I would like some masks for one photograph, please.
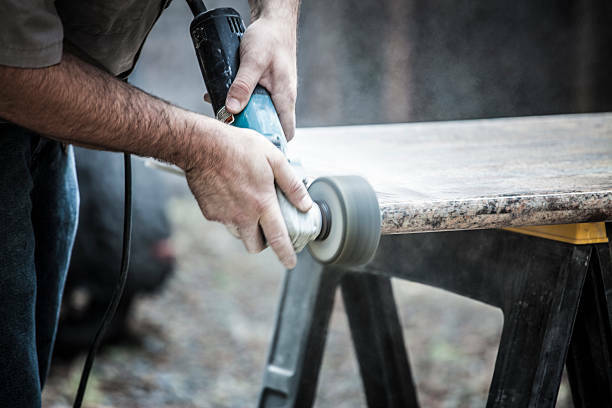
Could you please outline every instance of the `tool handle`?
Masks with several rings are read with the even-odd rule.
[[[289,201],[281,190],[277,186],[276,192],[281,212],[286,225],[290,240],[295,251],[299,253],[308,243],[314,240],[320,235],[323,225],[322,213],[317,203],[314,203],[310,210],[304,213],[300,211]]]
[[[287,153],[287,143],[278,115],[271,98],[266,89],[259,85],[257,85],[248,103],[241,113],[234,115],[234,125],[238,127],[252,129],[257,131],[263,135],[286,155]]]

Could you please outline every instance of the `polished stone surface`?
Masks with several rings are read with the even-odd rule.
[[[612,113],[605,113],[444,122],[298,129],[296,139],[290,143],[289,157],[300,159],[308,176],[355,174],[365,176],[376,190],[381,208],[383,234],[475,229],[612,220]]]

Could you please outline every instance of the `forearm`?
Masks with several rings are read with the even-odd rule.
[[[217,124],[213,120],[179,108],[151,96],[66,53],[59,65],[41,69],[24,69],[0,67],[0,117],[60,141],[86,145],[103,149],[123,151],[157,158],[176,164],[185,169],[191,166],[194,138],[202,138],[215,132]],[[196,145],[201,146],[202,139]]]
[[[283,19],[294,27],[297,27],[297,22],[299,10],[300,0],[249,0],[252,21],[262,17],[278,17]]]
[[[292,170],[285,157],[275,146],[255,131],[226,125],[218,121],[172,106],[112,77],[70,55],[65,55],[59,65],[40,69],[19,69],[0,66],[0,117],[58,140],[155,157],[176,164],[185,170],[187,182],[206,218],[237,228],[248,250],[256,252],[263,249],[262,230],[267,241],[288,269],[295,267],[296,259],[277,201],[275,186],[279,187],[300,211],[307,212],[312,204],[304,185]]]

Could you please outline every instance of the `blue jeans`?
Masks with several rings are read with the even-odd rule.
[[[72,147],[64,149],[60,143],[48,139],[15,125],[0,123],[0,407],[41,407],[41,392],[49,368],[55,337],[63,288],[76,229],[79,199]]]

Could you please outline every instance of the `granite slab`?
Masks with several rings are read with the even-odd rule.
[[[612,113],[600,113],[442,122],[313,128],[300,128],[294,141],[290,142],[289,157],[301,161],[307,176],[358,174],[368,179],[376,191],[382,211],[382,234],[392,234],[588,222],[612,220]]]

